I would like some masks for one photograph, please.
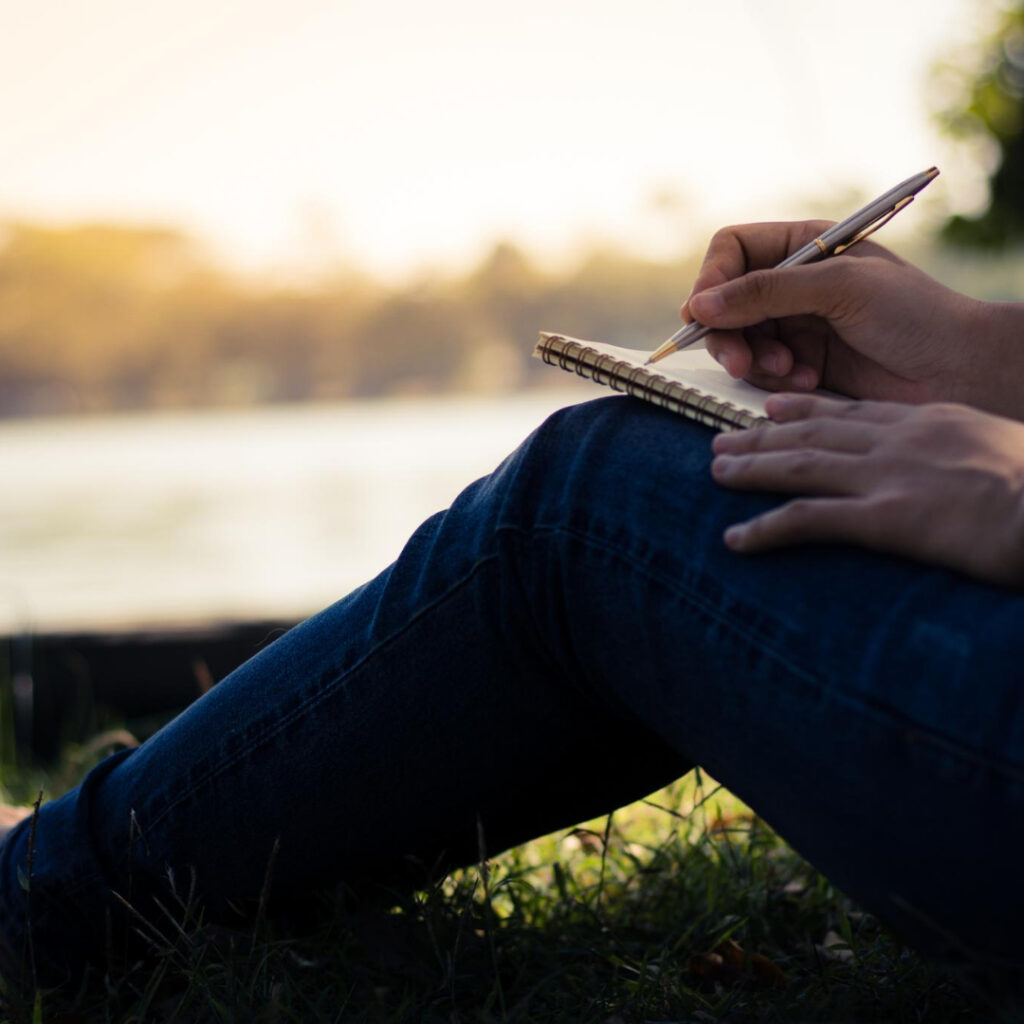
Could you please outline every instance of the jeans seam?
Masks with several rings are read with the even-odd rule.
[[[476,560],[461,577],[440,594],[425,604],[406,620],[400,627],[377,642],[351,665],[284,715],[273,719],[273,728],[255,736],[229,758],[219,762],[170,803],[147,825],[147,829],[154,829],[183,802],[193,796],[195,792],[229,770],[241,759],[250,754],[253,750],[277,736],[297,718],[314,708],[333,692],[342,681],[356,672],[377,653],[395,642],[422,617],[445,602],[470,582],[481,569],[498,558],[496,552]]]
[[[740,629],[697,591],[681,582],[678,577],[660,572],[656,566],[646,565],[642,573],[652,581],[658,583],[734,635],[755,640],[760,651],[790,673],[829,697],[879,716],[907,733],[907,738],[919,743],[929,740],[929,733],[922,733],[919,725],[891,708],[869,699],[857,701],[831,687],[819,674],[794,663],[761,632],[751,627]],[[460,578],[409,617],[400,627],[376,643],[342,673],[282,717],[274,719],[273,728],[256,736],[229,759],[219,762],[162,811],[147,827],[154,828],[178,806],[258,747],[278,735],[298,717],[316,707],[344,679],[350,676],[380,651],[389,646],[424,616],[446,601],[470,582],[481,569],[497,560],[501,556],[496,550],[476,560]],[[514,523],[499,523],[494,529],[495,535],[514,533],[524,537],[563,534],[601,551],[629,567],[631,571],[639,571],[637,560],[624,554],[618,547],[599,536],[569,526],[540,524],[527,528]],[[963,759],[976,765],[980,762],[1011,776],[1020,777],[1020,771],[1015,766],[980,758],[979,753],[953,739],[936,734],[932,742],[950,755],[955,748]]]
[[[697,591],[683,583],[676,576],[663,574],[653,568],[645,567],[642,574],[664,587],[734,635],[756,640],[760,650],[784,669],[817,689],[819,693],[845,706],[873,716],[880,722],[899,730],[908,744],[932,747],[976,767],[982,767],[1018,781],[1024,780],[1024,769],[1004,759],[996,759],[916,721],[900,711],[867,695],[859,699],[833,687],[816,672],[797,665],[771,644],[765,635],[752,627],[740,629]],[[618,547],[603,538],[572,527],[560,526],[539,526],[527,531],[513,523],[498,529],[526,535],[535,532],[564,533],[584,543],[598,548],[635,571],[638,567],[637,560],[622,553]]]
[[[765,634],[751,627],[740,629],[727,617],[720,614],[714,603],[708,600],[698,591],[680,582],[678,577],[660,572],[655,568],[645,566],[641,571],[646,577],[663,586],[733,634],[744,638],[755,637],[760,649],[778,663],[798,677],[814,684],[824,692],[832,693],[817,675],[792,662],[775,646]],[[590,546],[598,548],[629,567],[633,571],[638,571],[638,560],[623,554],[617,546],[601,537],[572,527],[558,526],[540,526],[527,530],[511,524],[498,529],[507,532],[517,532],[524,535],[541,532],[566,534]]]

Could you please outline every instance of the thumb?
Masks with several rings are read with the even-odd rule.
[[[805,314],[814,314],[834,321],[840,318],[861,285],[860,261],[834,259],[820,263],[781,269],[756,270],[718,286],[701,291],[690,298],[688,305],[690,313],[702,324],[720,329],[734,329],[753,325],[769,319]]]

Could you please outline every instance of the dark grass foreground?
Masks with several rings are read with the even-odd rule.
[[[258,914],[255,925],[236,930],[209,927],[185,898],[162,919],[138,923],[154,954],[116,978],[93,978],[77,993],[38,993],[26,1003],[9,998],[0,1020],[71,1022],[217,1021],[278,1022],[564,1022],[623,1024],[646,1022],[960,1022],[1017,1019],[992,1007],[991,993],[965,988],[894,941],[869,915],[861,913],[734,799],[707,780],[693,777],[585,828],[547,837],[450,877],[432,890],[397,896],[397,906],[360,910],[346,894],[326,894],[311,926],[286,928]]]

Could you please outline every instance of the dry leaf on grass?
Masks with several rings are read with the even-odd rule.
[[[712,952],[692,956],[688,963],[689,973],[701,980],[715,982],[728,987],[744,985],[761,988],[782,987],[786,982],[785,974],[772,960],[758,953],[748,953],[734,940],[729,939],[717,946]]]

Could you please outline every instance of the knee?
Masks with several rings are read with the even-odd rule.
[[[568,476],[581,467],[617,467],[631,476],[688,473],[695,469],[703,475],[709,466],[711,430],[644,402],[622,396],[614,396],[569,406],[549,416],[520,448],[525,458],[541,461],[547,473]]]
[[[506,506],[520,498],[528,509],[566,512],[566,508],[614,504],[622,510],[631,505],[636,511],[649,505],[656,496],[668,493],[692,495],[711,486],[709,467],[711,430],[634,399],[616,396],[574,405],[554,413],[531,434],[498,471],[498,478],[506,487]]]

